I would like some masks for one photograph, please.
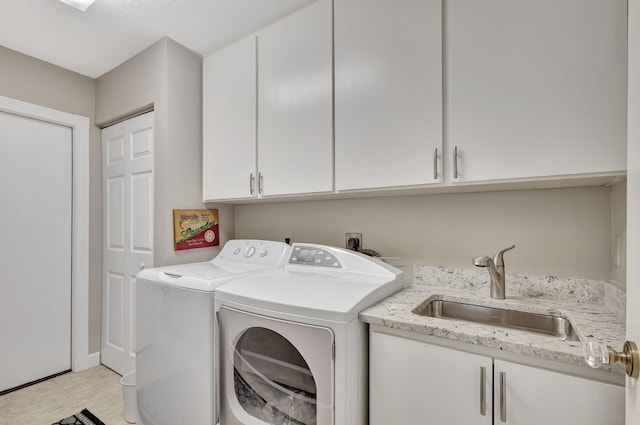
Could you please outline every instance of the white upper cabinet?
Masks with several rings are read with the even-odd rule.
[[[333,191],[333,67],[332,0],[319,0],[310,6],[300,10],[254,34],[204,58],[203,197],[205,201],[245,200],[255,198],[329,192]]]
[[[627,11],[626,0],[340,0],[319,0],[204,59],[203,197],[207,201],[226,201],[385,189],[456,190],[455,185],[527,182],[528,187],[542,187],[555,180],[578,181],[583,177],[612,178],[626,171],[626,28]]]
[[[317,2],[271,25],[258,33],[258,165],[260,181],[259,187],[262,196],[328,192],[333,191],[333,107],[332,64],[333,48],[332,25],[332,0],[318,0]]]
[[[445,62],[446,156],[450,164],[447,180],[454,182],[483,181],[619,172],[626,169],[626,0],[456,0],[445,2]],[[453,149],[457,147],[457,179],[453,175]]]
[[[221,200],[254,198],[257,192],[255,182],[257,178],[256,163],[256,40],[254,35],[241,40],[205,58],[203,67],[203,200]]]
[[[335,143],[336,190],[347,190],[432,184],[442,180],[442,2],[438,0],[341,0],[335,2]]]

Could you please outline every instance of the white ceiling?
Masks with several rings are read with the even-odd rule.
[[[284,16],[314,1],[310,0],[98,0],[83,13],[56,0],[2,0],[0,4],[0,45],[93,78],[100,76],[166,36],[200,54],[205,55]]]

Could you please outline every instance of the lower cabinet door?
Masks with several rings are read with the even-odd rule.
[[[494,410],[495,424],[532,425],[578,424],[583,425],[623,425],[625,421],[625,399],[623,387],[595,381],[499,360],[494,360]]]
[[[372,332],[370,340],[370,425],[409,424],[447,424],[488,425],[492,423],[491,389],[492,375],[492,358],[459,351],[382,333]]]

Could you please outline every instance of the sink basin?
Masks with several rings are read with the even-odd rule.
[[[418,315],[438,318],[453,319],[522,330],[559,337],[561,340],[580,341],[570,321],[562,317],[549,315],[510,310],[442,300],[433,300],[414,309],[413,313]]]

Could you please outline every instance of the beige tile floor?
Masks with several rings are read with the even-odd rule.
[[[0,396],[0,425],[50,425],[54,422],[72,415],[86,408],[98,417],[107,425],[126,425],[123,415],[123,401],[120,375],[101,365],[81,372],[71,372],[14,392]]]

